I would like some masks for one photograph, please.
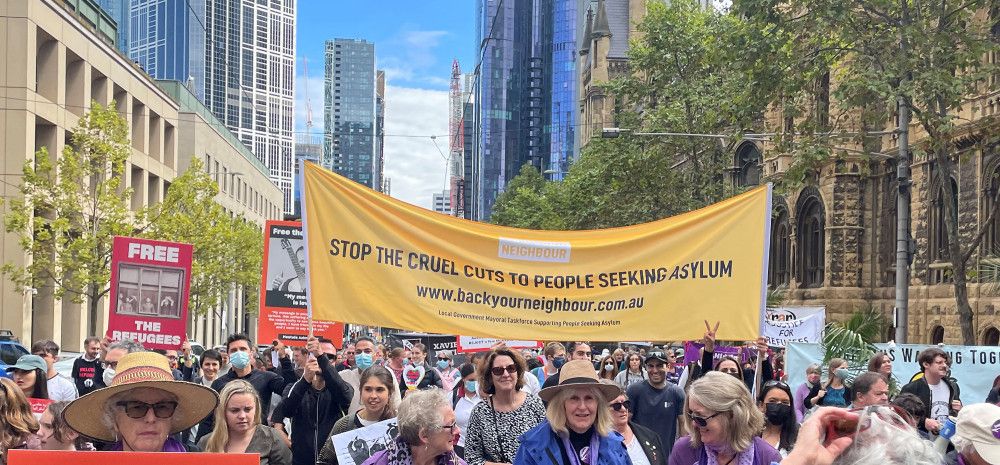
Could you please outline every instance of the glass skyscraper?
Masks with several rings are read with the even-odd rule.
[[[120,30],[118,44],[119,48],[142,67],[148,74],[157,79],[181,81],[200,99],[204,101],[205,77],[205,47],[206,31],[205,26],[206,0],[102,0],[114,18],[127,26]]]
[[[576,139],[578,80],[576,69],[576,57],[581,6],[579,0],[479,0],[477,7],[477,29],[482,60],[476,99],[479,115],[479,149],[476,153],[478,174],[472,181],[475,192],[477,219],[489,220],[495,199],[525,163],[530,163],[541,171],[552,170],[551,178],[559,179],[578,151]]]
[[[376,185],[377,177],[374,170],[381,168],[376,157],[375,127],[376,123],[376,88],[375,45],[364,40],[348,39],[334,39],[326,42],[325,50],[324,153],[323,166],[359,183],[381,191],[381,186]]]

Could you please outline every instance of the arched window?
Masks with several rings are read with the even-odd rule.
[[[982,340],[982,344],[986,346],[996,346],[1000,345],[1000,331],[995,327],[989,327],[984,331]]]
[[[818,192],[813,187],[800,193],[797,210],[797,231],[799,274],[799,279],[801,287],[819,287],[823,285],[824,279],[825,255],[825,220],[823,204]]]
[[[736,153],[734,171],[734,184],[738,187],[759,185],[761,176],[762,154],[756,145],[751,142],[746,142],[740,146]]]
[[[1000,191],[1000,163],[996,163],[984,174],[988,177],[982,181],[986,187],[983,193],[983,205],[984,205],[982,221],[986,221],[990,212],[997,201],[997,196]],[[996,256],[1000,255],[1000,222],[996,218],[987,226],[986,233],[981,246],[982,255],[992,256]]]
[[[788,284],[790,279],[791,251],[791,245],[790,241],[791,229],[788,209],[782,199],[775,209],[775,214],[772,221],[770,249],[769,271],[768,282],[772,288]]]
[[[943,343],[944,339],[944,329],[942,326],[938,325],[931,330],[929,344],[939,344]]]
[[[945,201],[946,197],[945,187],[940,177],[936,177],[932,185],[934,195],[930,206],[929,225],[929,255],[930,263],[946,263],[950,261],[948,253],[948,237],[947,233]],[[937,284],[949,281],[949,274],[945,272],[945,268],[931,266],[928,275],[929,284]],[[952,208],[953,217],[957,216],[958,205],[957,198],[958,187],[954,179],[949,178],[954,195],[950,200]]]

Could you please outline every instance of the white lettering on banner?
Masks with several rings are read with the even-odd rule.
[[[499,237],[498,257],[503,258],[526,261],[569,263],[570,259],[571,245],[569,242],[559,242],[537,241]]]
[[[825,326],[825,307],[774,307],[767,308],[765,316],[761,321],[761,335],[766,338],[768,346],[777,347],[784,347],[793,342],[800,342],[817,343],[821,341],[823,330]]]
[[[138,255],[138,259],[154,261],[175,263],[179,263],[179,248],[173,247],[135,243],[128,244],[128,258],[134,258]]]
[[[121,331],[115,330],[110,333],[113,341],[120,341],[126,339],[130,339],[143,344],[153,344],[179,346],[181,345],[181,340],[179,335],[169,335],[140,332]]]

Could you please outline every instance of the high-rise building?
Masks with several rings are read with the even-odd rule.
[[[511,178],[517,175],[523,164],[530,163],[541,171],[550,170],[553,178],[558,179],[579,151],[576,142],[576,118],[578,79],[576,69],[577,31],[583,23],[581,14],[583,8],[578,0],[540,0],[517,2],[498,0],[480,0],[478,4],[477,28],[482,59],[477,96],[479,119],[479,164],[481,172],[477,189],[477,219],[488,220],[496,199]]]
[[[449,215],[453,214],[451,202],[451,195],[450,191],[446,189],[439,193],[433,193],[433,211]]]
[[[283,211],[290,214],[293,210],[293,121],[295,49],[295,0],[273,0],[266,2],[251,0],[210,1],[205,12],[205,26],[207,33],[205,44],[205,103],[218,118],[223,121],[270,171],[273,180],[284,193]]]
[[[302,203],[301,205],[302,191],[303,187],[300,182],[300,172],[301,162],[304,161],[320,164],[323,156],[323,147],[321,138],[317,135],[307,134],[303,134],[296,138],[294,172],[295,184],[293,198],[294,203],[292,216],[301,218]]]
[[[120,51],[127,52],[127,46],[129,35],[129,17],[128,13],[131,0],[97,0],[98,5],[117,23],[117,35],[116,46]]]
[[[465,74],[462,94],[463,158],[464,177],[461,189],[460,195],[464,201],[464,211],[462,216],[467,219],[473,219],[478,218],[478,202],[479,170],[478,144],[476,134],[477,111],[475,105],[475,88],[477,83],[475,74]]]
[[[376,91],[375,46],[365,40],[347,39],[334,39],[326,42],[325,53],[325,94],[324,111],[325,115],[324,166],[363,185],[376,189],[375,127],[376,123]]]
[[[373,187],[380,192],[387,192],[384,173],[385,164],[384,151],[385,119],[385,73],[383,69],[376,72],[376,84],[375,88],[376,96],[375,101],[376,105],[375,120],[375,159]]]

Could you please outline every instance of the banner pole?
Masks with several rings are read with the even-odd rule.
[[[299,175],[296,181],[300,183],[301,193],[302,233],[305,255],[305,286],[307,306],[308,332],[308,338],[314,337],[313,311],[311,286],[310,265],[310,252],[308,236],[308,227],[306,202],[307,194],[304,181],[304,175],[306,167],[306,159],[299,159]]]

